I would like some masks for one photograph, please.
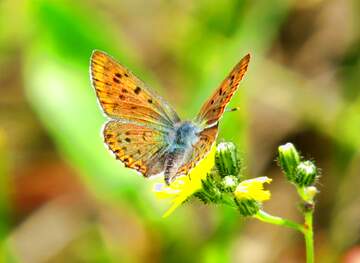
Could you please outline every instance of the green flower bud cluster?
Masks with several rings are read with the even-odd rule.
[[[221,143],[217,145],[215,157],[215,166],[212,172],[207,176],[205,180],[202,180],[202,188],[200,192],[195,193],[195,196],[205,203],[227,203],[234,198],[230,197],[235,190],[240,181],[241,175],[240,176],[241,166],[240,159],[237,152],[236,146],[230,142],[225,143]]]
[[[278,148],[279,155],[278,160],[281,167],[287,179],[299,187],[304,187],[311,186],[315,183],[318,176],[318,172],[316,167],[314,163],[308,160],[302,161],[300,156],[298,152],[292,143],[288,143],[283,145]]]
[[[252,216],[258,213],[264,200],[268,200],[270,197],[270,192],[263,189],[263,183],[271,183],[271,179],[266,177],[260,177],[247,180],[242,180],[241,171],[241,163],[237,152],[236,147],[233,143],[228,142],[217,145],[215,156],[215,166],[211,173],[202,181],[202,188],[194,195],[205,203],[226,204],[237,208],[242,216]]]

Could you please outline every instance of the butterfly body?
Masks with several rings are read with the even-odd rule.
[[[194,121],[181,121],[176,113],[167,102],[148,87],[132,73],[105,53],[100,51],[94,51],[91,58],[90,72],[93,86],[95,89],[98,100],[104,112],[110,119],[105,125],[103,131],[105,142],[111,151],[115,154],[116,158],[120,160],[128,167],[136,170],[146,177],[164,172],[165,181],[168,185],[179,175],[188,173],[209,151],[216,139],[218,131],[218,121],[222,116],[229,101],[236,90],[240,81],[245,73],[251,56],[246,56],[238,63],[213,94],[204,104]]]
[[[169,134],[167,140],[169,145],[166,154],[167,157],[165,163],[164,177],[166,182],[170,183],[175,176],[176,178],[176,173],[179,167],[180,167],[189,161],[193,152],[193,147],[199,140],[199,133],[202,131],[200,127],[194,123],[190,121],[182,121],[175,124],[173,130]]]

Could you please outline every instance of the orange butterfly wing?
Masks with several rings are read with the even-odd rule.
[[[234,93],[237,89],[242,78],[247,70],[250,59],[250,54],[247,54],[233,69],[220,86],[213,94],[205,103],[202,107],[195,121],[205,127],[213,125],[218,122],[222,115],[224,111],[226,106],[229,102]]]
[[[104,127],[103,131],[105,142],[111,151],[115,154],[116,158],[122,161],[125,166],[136,170],[143,174],[146,177],[160,173],[164,168],[165,156],[167,145],[165,142],[163,133],[150,128],[134,124],[124,123],[116,121],[109,121]]]
[[[193,152],[189,162],[188,162],[179,168],[177,172],[177,175],[185,174],[186,175],[197,163],[198,162],[204,158],[211,148],[216,139],[218,132],[218,124],[217,124],[213,126],[205,129],[199,134],[199,141],[194,145],[193,146]]]
[[[94,51],[91,58],[91,65],[90,67],[92,83],[96,91],[97,96],[102,108],[107,115],[112,118],[117,119],[123,122],[134,122],[139,124],[143,124],[162,130],[167,129],[180,120],[176,113],[167,102],[153,91],[146,87],[144,83],[128,70],[105,53],[100,51]]]

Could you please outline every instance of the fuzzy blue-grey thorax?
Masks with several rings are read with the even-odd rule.
[[[175,124],[174,131],[170,133],[168,139],[169,139],[169,143],[173,149],[180,148],[187,148],[191,146],[197,142],[199,138],[198,139],[198,134],[201,130],[192,122],[188,121],[184,121]]]

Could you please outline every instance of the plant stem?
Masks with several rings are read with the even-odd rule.
[[[313,211],[309,211],[304,213],[305,223],[305,229],[304,233],[306,249],[306,262],[309,263],[313,263],[314,261],[314,249],[313,230],[312,222],[313,220]]]
[[[304,232],[303,232],[305,240],[306,252],[306,262],[309,263],[313,263],[314,261],[314,247],[313,226],[313,222],[314,202],[313,200],[314,196],[310,194],[312,193],[308,191],[307,192],[305,187],[297,187],[297,190],[299,195],[302,199],[304,201],[303,205],[304,205],[303,211],[304,219]]]
[[[262,210],[259,210],[259,212],[253,216],[261,221],[272,224],[277,225],[283,226],[294,229],[300,232],[305,234],[306,229],[305,228],[304,226],[293,221],[279,217],[271,215]]]

